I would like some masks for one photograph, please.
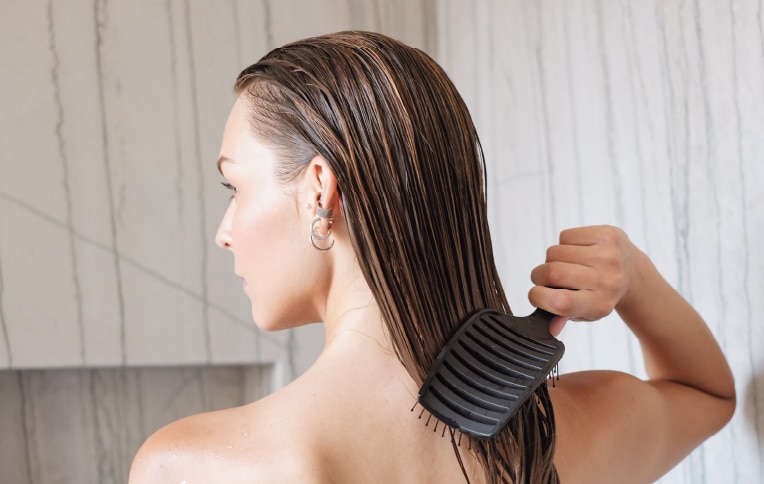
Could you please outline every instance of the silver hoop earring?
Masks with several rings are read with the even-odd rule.
[[[335,241],[336,240],[332,239],[327,247],[322,247],[316,244],[316,241],[324,241],[328,239],[332,233],[330,228],[325,235],[317,235],[317,229],[316,224],[322,220],[322,217],[316,217],[312,222],[310,228],[310,241],[314,248],[320,251],[324,252],[330,250],[333,246]]]
[[[316,213],[317,217],[322,218],[330,218],[331,220],[333,210],[332,208],[326,209],[323,208],[321,203],[319,200],[317,203]]]
[[[316,218],[311,222],[310,229],[310,241],[314,248],[323,252],[330,250],[334,244],[334,239],[331,240],[328,246],[321,246],[316,243],[317,241],[322,242],[328,239],[332,233],[331,228],[333,222],[332,215],[332,208],[324,209],[320,200],[318,200],[316,204]],[[319,236],[317,224],[324,220],[328,220],[328,228],[327,233]]]

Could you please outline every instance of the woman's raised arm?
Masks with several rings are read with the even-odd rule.
[[[605,316],[615,309],[640,342],[648,379],[643,381],[626,374],[611,372],[584,372],[563,376],[552,394],[558,420],[560,461],[558,465],[563,480],[567,469],[570,476],[597,469],[620,482],[650,482],[669,470],[705,439],[719,430],[729,421],[735,409],[735,391],[732,373],[718,344],[701,317],[659,273],[648,257],[632,243],[623,231],[614,227],[598,226],[566,230],[560,234],[560,244],[548,248],[546,262],[533,270],[532,279],[536,286],[529,293],[531,303],[562,316],[553,323],[553,331],[559,331],[568,319],[593,321]],[[582,466],[576,462],[587,459],[587,448],[606,458]]]

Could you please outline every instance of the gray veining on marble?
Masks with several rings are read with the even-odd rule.
[[[126,482],[130,464],[139,446],[147,436],[166,424],[190,414],[238,406],[263,396],[271,389],[267,385],[271,370],[267,367],[225,367],[208,367],[115,369],[73,369],[0,371],[0,429],[0,477],[4,483],[97,483],[101,484]]]
[[[254,379],[266,391],[283,384],[308,367],[323,341],[320,325],[270,335],[256,330],[237,279],[231,274],[231,256],[215,247],[212,238],[226,202],[214,165],[236,73],[275,46],[304,36],[350,28],[380,30],[424,49],[445,66],[469,104],[484,145],[488,170],[489,205],[496,257],[515,312],[527,312],[528,275],[563,227],[606,222],[623,226],[681,293],[697,306],[724,347],[735,373],[740,405],[733,422],[661,481],[665,483],[764,482],[764,329],[755,316],[764,313],[764,51],[764,7],[761,0],[694,1],[378,0],[232,0],[228,2],[77,0],[67,2],[6,0],[0,2],[0,291],[0,369],[0,409],[0,480],[6,482],[121,482],[137,443],[164,421],[238,399],[214,402],[216,384],[234,391],[235,383],[206,383],[196,370],[179,366],[273,364],[273,370]],[[579,325],[567,328],[564,371],[611,366],[640,373],[639,346],[613,317],[595,327]],[[99,367],[169,365],[172,369],[106,370]],[[79,456],[64,434],[77,426]],[[175,387],[166,383],[175,378],[194,383]],[[176,387],[184,405],[178,399],[163,392]],[[79,467],[83,455],[97,466]],[[33,370],[64,367],[82,370]]]
[[[507,249],[497,257],[511,304],[518,313],[531,310],[524,298],[530,286],[527,273],[544,258],[543,248],[555,242],[558,231],[570,226],[604,223],[620,225],[646,250],[674,286],[697,307],[724,348],[736,378],[740,406],[732,422],[659,482],[667,483],[764,482],[764,329],[755,316],[764,312],[764,232],[764,27],[761,1],[674,1],[608,2],[585,0],[558,3],[526,0],[467,2],[444,0],[439,4],[439,57],[468,100],[483,140],[489,175],[489,196],[495,247]],[[614,317],[603,323],[568,327],[563,335],[569,349],[561,370],[614,367],[641,374],[638,346]]]
[[[0,398],[0,481],[17,483],[124,482],[137,445],[161,425],[190,414],[249,402],[288,382],[310,365],[324,341],[321,325],[280,333],[262,333],[252,324],[249,304],[232,272],[231,256],[214,246],[213,237],[227,200],[214,168],[222,129],[234,97],[232,85],[237,73],[276,45],[304,36],[348,28],[381,30],[435,53],[435,1],[234,1],[228,2],[74,0],[70,2],[7,0],[0,5],[0,228],[0,369]],[[270,370],[222,366],[268,363]],[[105,366],[141,367],[122,369],[99,369]]]
[[[214,246],[213,236],[226,204],[214,167],[224,122],[234,97],[231,86],[237,72],[274,46],[299,37],[346,28],[380,29],[429,49],[434,48],[434,1],[298,2],[137,2],[82,0],[65,3],[4,1],[0,23],[0,60],[6,74],[0,77],[2,169],[0,177],[0,250],[2,278],[0,365],[6,368],[119,365],[281,362],[304,361],[289,351],[293,344],[317,348],[316,331],[264,335],[250,322],[249,305],[232,273],[230,256]],[[291,365],[287,379],[305,369]]]

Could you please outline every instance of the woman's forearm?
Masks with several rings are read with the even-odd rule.
[[[734,399],[735,393],[733,376],[719,345],[701,317],[688,303],[660,274],[645,254],[634,247],[634,261],[630,287],[616,306],[616,310],[638,339],[642,348],[647,374],[651,380],[665,380],[683,384],[723,399]]]

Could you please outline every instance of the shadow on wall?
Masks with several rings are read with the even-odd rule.
[[[172,421],[199,412],[235,407],[264,396],[268,390],[262,383],[270,381],[271,366],[182,367],[125,369],[83,369],[0,371],[0,482],[19,484],[47,482],[97,482],[102,484],[126,482],[131,462],[139,446],[154,431]]]
[[[755,373],[746,386],[745,394],[742,402],[742,409],[743,416],[748,425],[747,426],[754,435],[756,442],[759,456],[760,473],[764,475],[764,413],[760,411],[764,406],[764,375],[764,371],[760,370]]]

